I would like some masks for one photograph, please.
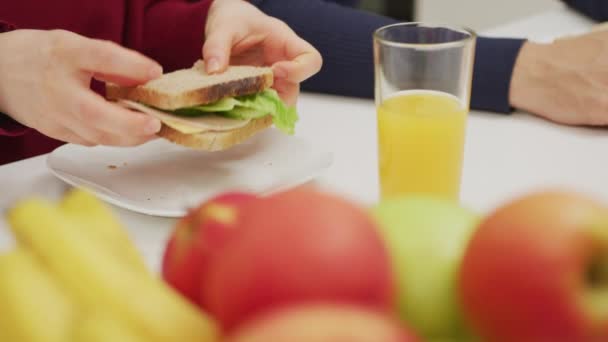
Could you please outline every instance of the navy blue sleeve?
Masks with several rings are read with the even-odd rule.
[[[519,52],[525,40],[521,39],[478,37],[476,48],[476,52],[473,75],[471,99],[471,108],[481,110],[508,113],[512,111],[509,101],[509,96],[512,72]]]
[[[324,58],[323,68],[319,73],[302,83],[302,90],[357,97],[373,98],[374,94],[373,47],[372,34],[377,28],[397,22],[390,18],[320,0],[253,0],[252,2],[267,14],[285,21],[296,33],[316,47]],[[510,113],[511,109],[508,101],[511,76],[513,67],[523,40],[479,38],[477,44],[471,102],[471,108],[506,113]]]
[[[360,0],[327,0],[325,1],[332,2],[346,6],[353,7],[358,6],[360,2]]]
[[[608,20],[608,1],[604,0],[564,0],[565,3],[571,7],[592,18],[599,21],[603,21]]]

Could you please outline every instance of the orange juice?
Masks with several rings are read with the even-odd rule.
[[[456,97],[442,92],[426,90],[414,90],[401,92],[384,100],[378,107],[379,171],[381,197],[385,198],[408,193],[425,193],[457,200],[459,196],[466,121],[468,109]]]

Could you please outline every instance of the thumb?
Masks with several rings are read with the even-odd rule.
[[[156,62],[138,52],[123,47],[113,42],[90,39],[82,37],[77,37],[69,42],[70,55],[79,65],[82,69],[92,73],[100,80],[120,80],[122,84],[136,84],[146,82],[162,75],[162,67]]]
[[[231,51],[234,40],[235,42],[236,33],[230,28],[223,26],[209,32],[204,43],[202,53],[205,64],[206,72],[211,73],[222,72],[227,68],[230,58]]]

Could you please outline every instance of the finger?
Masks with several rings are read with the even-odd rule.
[[[300,83],[315,74],[321,69],[323,60],[321,54],[309,43],[300,37],[286,24],[279,20],[268,22],[266,29],[274,33],[267,37],[266,44],[268,48],[268,57],[273,64],[273,71],[276,77],[285,79],[293,83]]]
[[[309,78],[318,72],[322,66],[322,58],[319,52],[309,44],[299,39],[292,42],[286,41],[287,47],[286,46],[287,55],[290,60],[277,62],[273,64],[273,71],[276,77],[284,79],[294,83],[299,83]]]
[[[75,133],[70,131],[71,132],[67,132],[59,139],[61,140],[70,143],[89,147],[93,147],[98,145],[94,143],[84,138],[83,138]]]
[[[120,136],[137,136],[137,137],[154,135],[160,130],[161,124],[159,120],[149,115],[143,113],[132,111],[116,104],[107,101],[98,95],[90,92],[86,89],[79,94],[77,106],[72,111],[77,121],[100,130]]]
[[[53,139],[65,142],[70,143],[91,147],[96,145],[94,143],[84,138],[77,134],[73,131],[66,127],[58,125],[54,123],[50,123],[47,125],[45,125],[45,128],[40,130],[40,132]]]
[[[276,79],[274,82],[273,87],[277,92],[283,101],[289,106],[295,106],[300,90],[299,84],[290,82],[284,79]]]
[[[207,73],[215,73],[224,71],[227,67],[229,62],[232,47],[234,43],[242,38],[242,34],[235,25],[218,25],[209,29],[203,47],[202,54],[205,61],[205,65]]]
[[[71,57],[76,58],[81,68],[96,75],[107,78],[114,77],[113,80],[120,81],[120,84],[127,86],[143,83],[156,78],[162,75],[162,68],[159,64],[135,51],[120,46],[112,42],[106,41],[96,40],[79,37],[74,39],[70,47]]]

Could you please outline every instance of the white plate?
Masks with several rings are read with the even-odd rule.
[[[222,152],[204,152],[188,149],[161,139],[134,148],[100,147],[87,147],[69,144],[59,147],[48,156],[47,164],[53,174],[71,185],[87,188],[100,198],[115,205],[137,212],[155,216],[180,217],[186,213],[187,209],[218,193],[235,190],[248,191],[263,195],[293,187],[311,180],[331,165],[334,156],[328,152],[315,150],[305,141],[300,138],[286,135],[274,129],[269,129],[244,143]]]

